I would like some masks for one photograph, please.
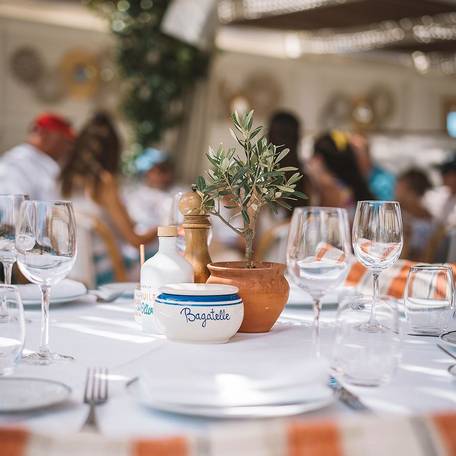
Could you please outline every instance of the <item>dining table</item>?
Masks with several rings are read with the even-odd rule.
[[[98,302],[95,296],[89,294],[73,302],[51,306],[51,346],[60,353],[72,355],[75,361],[41,366],[18,363],[13,376],[49,379],[65,383],[71,388],[71,399],[62,404],[48,409],[24,413],[0,414],[0,427],[16,426],[45,435],[71,435],[79,432],[88,414],[88,406],[82,401],[88,368],[101,367],[109,369],[109,397],[107,402],[96,409],[99,433],[108,438],[159,437],[177,435],[202,436],[215,425],[219,428],[232,425],[232,420],[188,416],[155,410],[140,403],[133,397],[127,386],[132,380],[146,372],[151,376],[163,369],[173,372],[172,366],[202,366],[209,365],[223,373],[224,363],[252,368],[257,361],[270,366],[304,362],[312,349],[312,308],[308,305],[287,305],[271,332],[259,334],[238,333],[226,344],[189,344],[169,341],[163,335],[145,333],[134,318],[135,310],[132,297],[122,296],[112,302]],[[367,407],[375,416],[410,416],[456,410],[456,380],[446,369],[456,361],[437,347],[438,338],[403,334],[401,359],[396,374],[390,383],[374,388],[347,386]],[[336,400],[323,408],[299,416],[302,421],[324,420],[344,420],[358,417],[361,413]],[[322,310],[321,323],[321,355],[330,359],[335,330],[336,305],[325,305]],[[40,307],[27,306],[25,313],[27,318],[25,352],[37,348],[40,331]]]

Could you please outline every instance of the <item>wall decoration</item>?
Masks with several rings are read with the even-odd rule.
[[[36,96],[39,100],[45,103],[51,104],[55,104],[61,101],[65,97],[67,92],[61,77],[57,71],[49,69],[44,72],[42,77],[40,79],[35,85],[33,89]]]
[[[365,94],[354,96],[341,93],[334,94],[324,106],[320,115],[320,122],[326,129],[343,128],[368,129],[376,129],[382,127],[386,121],[390,118],[394,111],[394,97],[391,91],[387,88],[383,86],[375,86]]]
[[[266,73],[254,73],[247,77],[240,87],[232,87],[226,80],[222,80],[219,85],[219,92],[223,101],[224,111],[220,114],[224,118],[229,117],[231,112],[236,110],[240,113],[245,113],[254,108],[257,117],[266,118],[278,107],[281,97],[281,91],[278,83],[273,77]]]
[[[10,69],[15,78],[27,85],[32,85],[41,79],[44,71],[45,65],[39,52],[32,47],[26,46],[22,46],[15,50],[10,57]]]
[[[67,92],[69,96],[74,98],[85,99],[93,97],[98,90],[100,82],[100,67],[97,61],[97,56],[93,53],[80,49],[72,49],[64,54],[59,64],[58,69]]]

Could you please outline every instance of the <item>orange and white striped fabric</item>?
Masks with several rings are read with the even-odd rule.
[[[424,456],[456,456],[456,412],[438,415],[419,417],[389,416],[380,417],[366,416],[338,421],[289,421],[281,420],[250,422],[239,422],[216,425],[210,428],[205,436],[195,437],[172,437],[136,440],[116,440],[93,434],[80,434],[69,437],[54,437],[32,434],[20,429],[0,429],[0,455],[5,456],[38,456],[59,455],[84,456],[88,455],[107,456],[259,456],[267,455],[284,456],[378,456],[403,455]]]
[[[392,296],[399,299],[403,297],[409,271],[412,266],[416,264],[416,263],[406,260],[399,260],[391,267],[383,271],[380,277],[380,294]],[[355,287],[362,293],[372,293],[372,277],[370,272],[360,263],[356,262],[351,267],[346,280],[346,285]],[[452,263],[453,274],[456,274],[456,265]]]
[[[329,244],[324,242],[320,242],[317,246],[315,255],[315,259],[320,261],[324,259],[332,260],[338,263],[341,263],[345,261],[346,257],[345,253],[341,250]]]

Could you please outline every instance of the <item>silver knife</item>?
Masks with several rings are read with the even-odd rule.
[[[328,383],[328,386],[335,392],[336,396],[342,403],[348,407],[353,410],[359,411],[368,412],[372,413],[372,410],[363,403],[358,396],[353,393],[346,388],[334,377],[330,376]]]
[[[438,348],[444,352],[445,353],[452,358],[456,360],[456,354],[453,353],[439,344],[436,344]]]

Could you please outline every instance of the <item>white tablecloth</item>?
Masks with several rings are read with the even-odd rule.
[[[41,367],[19,364],[14,375],[47,378],[65,382],[73,388],[72,401],[57,408],[25,415],[0,415],[0,424],[22,424],[35,431],[54,434],[78,432],[89,410],[82,402],[83,390],[87,367],[103,366],[110,369],[110,400],[98,409],[99,425],[103,434],[114,437],[143,436],[155,436],[179,433],[203,433],[212,421],[152,411],[137,404],[126,392],[125,383],[146,369],[151,373],[174,363],[215,363],[223,369],[223,359],[228,363],[238,362],[240,366],[249,365],[257,359],[274,365],[279,361],[299,362],[309,355],[311,336],[310,322],[313,314],[309,308],[286,308],[281,318],[270,333],[257,335],[237,334],[228,345],[189,345],[166,341],[165,337],[144,334],[133,319],[133,305],[131,300],[121,299],[109,304],[96,303],[90,296],[78,302],[51,308],[51,347],[57,352],[73,355],[77,361]],[[352,388],[375,412],[410,414],[456,409],[456,383],[446,370],[453,361],[436,347],[436,338],[407,336],[404,341],[402,363],[392,383],[381,388]],[[27,324],[26,349],[36,348],[39,340],[39,309],[33,310],[27,309],[26,314],[33,321]],[[324,324],[334,318],[334,309],[322,309],[322,355],[330,353],[332,329]],[[339,403],[304,416],[308,418],[325,417],[339,417],[356,413]]]

